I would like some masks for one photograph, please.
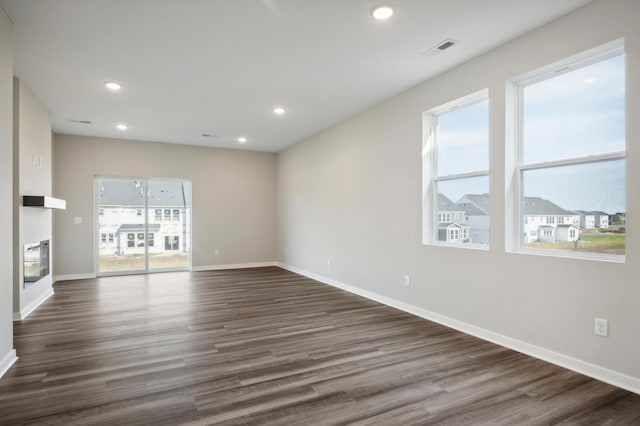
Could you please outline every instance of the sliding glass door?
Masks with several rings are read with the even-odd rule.
[[[100,274],[132,273],[141,272],[188,269],[191,264],[191,185],[189,181],[155,179],[99,177],[96,181],[97,191],[97,269]]]
[[[189,268],[191,261],[191,220],[191,191],[190,182],[184,181],[156,180],[149,180],[148,220],[149,226],[149,270],[181,269]]]

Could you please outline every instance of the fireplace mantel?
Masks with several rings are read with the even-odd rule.
[[[23,206],[28,207],[34,207],[66,210],[66,201],[64,200],[46,196],[30,196],[26,195],[22,197],[23,199]]]

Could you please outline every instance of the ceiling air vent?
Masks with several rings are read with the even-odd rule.
[[[446,41],[437,47],[438,50],[442,51],[446,50],[451,47],[455,45],[455,42],[451,41],[452,40],[448,40]]]
[[[432,47],[421,54],[421,56],[429,57],[437,55],[445,51],[459,43],[451,39],[447,39]]]
[[[80,124],[88,124],[86,125],[92,124],[92,122],[87,120],[83,120],[69,119],[70,122]]]

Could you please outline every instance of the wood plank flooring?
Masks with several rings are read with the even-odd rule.
[[[640,425],[640,396],[617,388],[277,268],[127,276],[57,283],[54,296],[23,322],[15,323],[15,344],[20,359],[0,381],[0,425],[95,425],[154,425],[173,424],[206,425],[600,425]]]

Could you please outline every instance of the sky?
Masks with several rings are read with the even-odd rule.
[[[524,87],[522,164],[532,164],[625,150],[625,62],[623,54]],[[557,167],[528,171],[523,174],[524,195],[542,197],[568,210],[604,211],[608,213],[625,212],[625,167],[623,159],[576,166]],[[438,157],[437,176],[444,176],[457,173],[487,170],[489,162],[489,134],[488,129],[489,101],[485,101],[438,116]],[[487,177],[440,182],[439,190],[455,202],[466,193],[489,193]]]

